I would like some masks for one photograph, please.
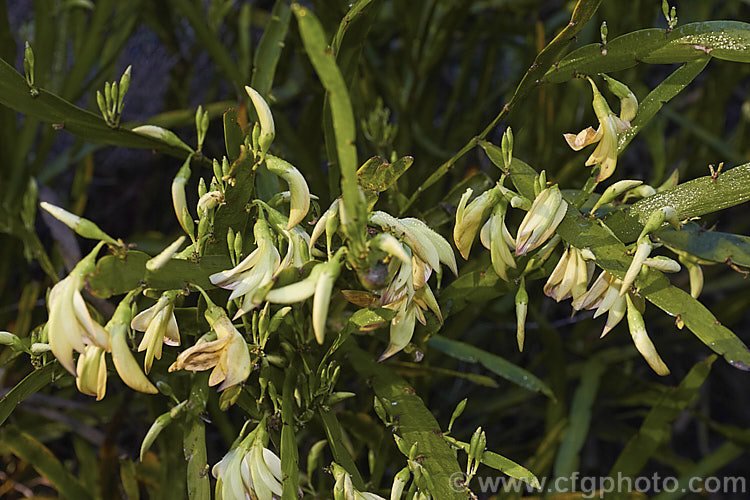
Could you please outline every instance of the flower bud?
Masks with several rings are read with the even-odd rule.
[[[636,180],[623,180],[615,183],[608,187],[594,205],[591,210],[592,215],[599,207],[615,200],[618,197],[629,190],[641,185],[644,182]]]
[[[0,345],[6,345],[11,346],[14,350],[18,351],[29,352],[28,348],[24,346],[20,338],[13,334],[9,332],[5,331],[0,331]]]
[[[112,246],[120,247],[122,244],[101,230],[95,223],[71,213],[61,208],[46,202],[40,202],[41,207],[81,236],[85,238],[103,241]]]
[[[623,279],[619,295],[622,296],[628,292],[641,270],[643,264],[650,254],[653,248],[653,246],[648,236],[639,238],[633,259]]]
[[[122,112],[124,98],[129,88],[131,76],[131,71],[132,67],[130,64],[126,69],[121,77],[119,85],[118,98],[117,106],[118,112]]]
[[[559,302],[572,296],[574,301],[586,292],[586,288],[590,279],[591,271],[593,271],[583,258],[582,252],[575,247],[570,246],[563,254],[557,265],[549,277],[547,282],[544,287],[544,293]]]
[[[525,324],[528,308],[528,301],[529,303],[528,295],[525,288],[525,278],[522,276],[518,290],[515,296],[515,303],[517,326],[517,342],[520,353],[523,349],[525,336]]]
[[[188,157],[183,164],[174,178],[171,187],[171,192],[174,211],[177,218],[184,231],[192,237],[192,230],[188,231],[188,226],[183,216],[183,211],[187,209],[185,186],[191,175],[191,170],[190,165],[191,157]]]
[[[453,235],[455,244],[463,258],[467,259],[476,236],[490,212],[492,208],[498,200],[499,191],[493,188],[482,193],[469,203],[467,202],[473,193],[473,191],[470,187],[462,196],[456,210],[456,222],[454,228]]]
[[[309,209],[311,197],[307,183],[301,173],[293,166],[290,163],[269,154],[266,158],[266,164],[269,171],[278,176],[288,183],[291,195],[289,215],[288,223],[286,229],[289,230],[301,222],[305,217]]]
[[[388,254],[397,258],[405,263],[411,263],[411,256],[406,251],[401,243],[393,236],[387,233],[380,233],[368,241],[368,246],[376,248]]]
[[[145,459],[146,454],[160,433],[165,428],[179,415],[186,405],[187,401],[184,401],[177,405],[170,411],[164,413],[155,419],[148,431],[142,442],[139,455],[141,462]]]
[[[256,90],[249,86],[245,86],[246,91],[252,101],[258,116],[260,125],[260,132],[258,138],[258,146],[260,150],[261,157],[265,157],[264,156],[274,139],[275,135],[275,127],[273,117],[270,108],[265,100]]]
[[[197,205],[197,209],[200,214],[205,214],[207,211],[212,209],[224,202],[224,195],[219,191],[211,191],[202,195],[199,200]]]
[[[39,356],[47,352],[51,352],[51,345],[44,343],[33,343],[30,347],[31,354],[35,356]]]
[[[567,212],[567,203],[563,200],[562,195],[557,185],[542,190],[534,201],[519,227],[516,239],[516,256],[520,256],[540,246],[551,237]]]
[[[643,264],[647,266],[665,273],[674,273],[679,272],[681,268],[680,264],[676,261],[668,257],[664,256],[658,256],[646,259]]]
[[[162,268],[173,257],[185,240],[185,236],[181,236],[177,239],[156,256],[147,261],[146,266],[147,270],[154,272]]]
[[[640,234],[639,239],[643,238],[645,236],[658,230],[665,221],[669,222],[675,229],[680,229],[680,223],[679,218],[675,210],[669,206],[665,206],[651,213]]]
[[[509,169],[512,162],[513,154],[513,150],[514,140],[512,130],[509,126],[504,133],[501,141],[501,145],[505,167],[507,169]]]
[[[78,357],[76,370],[77,374],[76,379],[76,385],[80,392],[87,395],[96,396],[96,400],[99,401],[104,398],[106,391],[107,374],[105,356],[105,350],[99,347],[91,345],[86,345],[84,352]]]
[[[35,59],[33,50],[31,46],[27,40],[25,43],[23,64],[26,81],[28,85],[32,90],[32,96],[35,97],[38,95],[38,91],[34,88],[35,80]]]
[[[169,145],[183,150],[189,153],[194,153],[193,149],[185,143],[173,132],[164,128],[152,125],[144,125],[133,128],[132,132],[151,137],[162,141]]]
[[[610,90],[616,96],[620,99],[620,105],[621,105],[619,118],[624,122],[628,123],[634,119],[637,113],[638,107],[637,99],[631,90],[624,84],[604,74],[601,75],[607,83]]]
[[[403,491],[411,476],[408,466],[400,470],[394,477],[390,496],[390,500],[401,500]]]
[[[626,296],[627,308],[627,317],[630,334],[637,349],[647,362],[652,369],[659,375],[664,376],[668,375],[670,371],[657,352],[646,330],[642,315],[635,306],[629,296]]]
[[[515,248],[515,241],[509,232],[505,223],[505,216],[507,209],[507,203],[504,199],[493,208],[492,214],[482,228],[480,232],[480,240],[485,248],[490,249],[491,261],[494,269],[497,275],[507,282],[509,279],[507,273],[508,268],[516,269],[516,264],[512,254],[509,248]]]

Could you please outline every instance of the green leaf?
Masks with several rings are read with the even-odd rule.
[[[334,53],[338,53],[341,46],[344,35],[352,23],[373,0],[358,0],[349,6],[350,8],[340,23],[336,33],[331,44]]]
[[[299,485],[299,464],[298,449],[295,434],[294,406],[295,402],[294,395],[297,379],[297,371],[293,364],[287,368],[283,386],[282,401],[281,461],[283,480],[282,500],[297,500]]]
[[[541,488],[538,478],[528,469],[505,457],[489,450],[485,450],[480,459],[481,463],[502,472],[510,477],[526,483],[533,488]],[[463,450],[468,452],[470,446],[469,443],[457,442],[454,444]]]
[[[465,270],[448,286],[442,292],[439,297],[441,308],[452,315],[472,304],[483,303],[511,292],[518,288],[498,277],[490,265],[485,265],[479,270]]]
[[[673,388],[667,392],[657,401],[647,415],[637,434],[631,437],[609,473],[609,477],[633,477],[639,473],[659,446],[670,439],[670,425],[696,396],[709,373],[716,356],[712,355],[705,360],[696,364],[685,377],[678,387]]]
[[[430,176],[419,185],[406,204],[401,209],[401,214],[413,204],[422,192],[437,182],[453,168],[458,160],[474,148],[478,141],[483,139],[495,128],[502,118],[529,94],[537,85],[549,68],[558,60],[571,42],[598,10],[601,0],[579,0],[574,7],[570,21],[537,56],[516,88],[510,100],[487,127],[449,159],[436,168]]]
[[[405,156],[390,164],[379,157],[373,157],[360,167],[357,174],[360,185],[364,188],[376,192],[382,192],[393,186],[401,175],[406,172],[413,162],[414,158],[410,156]]]
[[[277,0],[271,13],[270,21],[264,31],[255,53],[253,64],[251,86],[265,98],[270,93],[276,68],[284,45],[283,41],[286,36],[291,16],[291,10],[285,0]]]
[[[346,84],[337,66],[335,58],[328,47],[325,34],[320,23],[310,11],[298,4],[293,4],[293,10],[298,22],[300,34],[308,56],[321,82],[326,89],[331,111],[339,166],[341,173],[341,187],[345,210],[356,223],[361,207],[359,203],[359,189],[357,181],[357,153],[355,143],[356,131],[353,111]]]
[[[18,457],[32,465],[37,472],[51,483],[53,487],[57,489],[61,496],[71,499],[88,499],[92,498],[91,494],[78,480],[73,474],[68,471],[65,467],[46,446],[27,433],[14,426],[6,426],[0,436],[0,440]]]
[[[614,72],[632,67],[641,62],[653,64],[662,64],[683,63],[705,58],[707,56],[735,62],[750,62],[750,24],[736,21],[709,21],[682,25],[669,32],[663,29],[646,29],[625,34],[606,43],[606,50],[598,43],[587,45],[576,50],[564,58],[544,75],[543,82],[561,83],[580,75],[589,75]]]
[[[465,499],[465,494],[453,490],[450,486],[453,475],[460,470],[455,454],[441,436],[440,427],[432,413],[413,389],[387,366],[375,362],[370,354],[358,348],[354,342],[347,342],[342,348],[348,355],[348,361],[360,376],[369,380],[376,395],[392,403],[385,409],[393,419],[398,418],[398,433],[411,446],[418,442],[418,454],[425,458],[421,463],[430,474],[435,490],[431,491],[433,498],[438,498],[442,500]]]
[[[658,193],[634,203],[628,210],[628,218],[635,218],[642,226],[654,211],[667,206],[674,208],[680,217],[688,218],[700,216],[729,208],[750,200],[750,162],[722,172],[715,180],[710,175],[691,180],[680,184],[669,190]]]
[[[389,365],[396,367],[401,374],[408,378],[420,376],[430,376],[434,375],[441,376],[446,376],[464,379],[478,385],[495,388],[499,387],[496,381],[490,377],[481,374],[469,373],[444,368],[435,366],[429,366],[417,363],[390,361]]]
[[[225,204],[219,206],[215,214],[213,232],[214,237],[204,253],[211,254],[226,255],[228,251],[226,241],[228,229],[232,228],[235,233],[242,232],[245,242],[251,241],[252,227],[248,225],[248,205],[254,197],[254,186],[253,182],[255,173],[253,169],[254,163],[251,151],[242,148],[240,156],[231,166],[229,176],[234,180],[227,188],[225,194]],[[277,179],[263,165],[265,176]]]
[[[360,473],[357,468],[351,455],[347,449],[343,444],[341,426],[336,416],[332,410],[325,409],[321,407],[318,412],[326,434],[335,462],[342,466],[351,476],[352,482],[357,489],[364,490],[364,482]]]
[[[208,278],[211,274],[231,268],[231,262],[227,256],[206,256],[202,257],[199,264],[186,260],[172,259],[162,268],[156,271],[146,271],[146,262],[152,257],[147,254],[137,251],[128,251],[124,258],[111,255],[105,256],[98,261],[95,271],[86,276],[86,282],[92,293],[101,298],[107,298],[125,293],[138,287],[144,282],[147,287],[164,290],[184,288],[188,283],[196,284],[205,289],[215,288]]]
[[[732,442],[727,441],[711,453],[704,455],[702,459],[680,476],[671,491],[664,491],[652,497],[652,500],[676,500],[680,498],[684,498],[685,492],[697,486],[694,478],[707,478],[713,475],[719,470],[732,462],[745,453],[745,449]],[[734,478],[725,477],[726,481]],[[736,479],[742,479],[744,484],[744,478],[739,477]],[[741,483],[726,483],[739,485]],[[731,490],[724,490],[729,494]]]
[[[438,349],[447,355],[466,362],[479,363],[492,372],[517,385],[533,392],[540,392],[555,401],[555,396],[549,387],[535,375],[497,355],[490,353],[468,344],[438,336],[434,336],[427,341],[428,346]]]
[[[589,433],[592,409],[598,392],[600,378],[606,368],[597,357],[593,357],[586,362],[581,373],[581,381],[573,397],[569,418],[570,425],[567,430],[558,451],[554,466],[554,477],[570,477],[574,472],[579,470],[579,455]]]
[[[29,374],[0,399],[0,427],[22,401],[34,394],[48,385],[54,380],[56,367],[58,366],[57,362],[53,361],[34,371]]]
[[[124,492],[126,495],[128,500],[140,500],[140,495],[138,483],[136,476],[137,475],[135,463],[129,458],[120,458],[120,477]]]
[[[244,143],[244,139],[245,135],[242,130],[238,122],[237,110],[230,108],[225,111],[223,115],[223,122],[225,146],[229,163],[232,164],[241,156],[241,147]]]
[[[657,87],[653,89],[639,105],[637,114],[631,123],[631,127],[622,134],[618,143],[618,152],[622,152],[632,140],[655,115],[662,107],[692,82],[702,71],[710,61],[710,57],[704,57],[695,61],[687,63],[677,69],[660,83]]]
[[[170,145],[161,140],[133,132],[124,128],[114,129],[108,126],[101,117],[78,107],[44,89],[40,89],[37,98],[31,95],[24,77],[13,69],[6,61],[0,59],[0,103],[16,111],[59,126],[64,130],[80,137],[85,140],[110,145],[157,150],[181,158],[187,157],[188,152]]]
[[[671,228],[667,228],[655,234],[656,240],[672,248],[687,252],[699,258],[719,263],[730,262],[739,266],[750,267],[750,237],[741,235],[705,230],[693,222],[685,225],[678,231]]]

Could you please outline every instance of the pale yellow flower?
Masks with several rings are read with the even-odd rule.
[[[571,297],[575,300],[586,293],[586,289],[593,272],[593,263],[587,263],[584,258],[581,251],[575,247],[571,246],[565,250],[558,263],[550,275],[547,282],[544,287],[544,293],[558,302]]]
[[[332,471],[336,481],[334,486],[333,497],[337,500],[385,500],[384,498],[376,494],[369,492],[362,492],[356,489],[353,485],[350,474],[342,467],[335,463],[332,463]]]
[[[596,180],[600,182],[611,176],[616,167],[618,150],[618,135],[631,127],[629,121],[615,115],[611,110],[607,102],[601,94],[593,80],[588,79],[592,87],[593,95],[593,107],[600,125],[595,131],[591,126],[576,134],[564,134],[566,141],[573,150],[577,151],[593,143],[599,143],[586,162],[586,166],[600,165],[600,170]],[[634,114],[630,109],[623,107],[623,115],[627,118]]]
[[[541,191],[534,200],[531,207],[520,224],[516,238],[516,256],[521,256],[543,244],[553,235],[557,227],[562,221],[567,211],[567,205],[557,185],[555,185]]]
[[[263,297],[255,297],[256,293],[263,290],[271,284],[275,273],[279,270],[281,261],[280,255],[273,242],[273,237],[266,221],[261,217],[255,222],[254,231],[257,248],[232,269],[213,274],[209,278],[213,284],[223,288],[232,290],[229,300],[244,296],[245,298],[242,305],[235,316],[236,318],[258,306],[262,302]]]
[[[155,305],[141,312],[132,319],[131,326],[133,330],[145,332],[143,337],[138,347],[138,352],[146,351],[144,362],[144,371],[149,374],[154,359],[161,359],[163,344],[174,346],[180,346],[180,336],[177,322],[174,313],[174,301],[180,291],[174,290],[164,292]]]
[[[516,244],[515,240],[509,232],[505,223],[505,218],[507,207],[507,202],[500,202],[494,208],[492,214],[482,228],[480,232],[480,240],[483,246],[490,251],[491,261],[496,274],[504,280],[508,282],[507,268],[516,268],[516,264],[510,249],[515,248]]]
[[[313,303],[312,322],[316,340],[320,344],[324,343],[328,312],[333,286],[341,271],[341,259],[344,253],[340,250],[330,261],[316,264],[306,279],[281,287],[271,289],[264,298],[270,303],[291,304],[313,297]]]
[[[49,317],[47,328],[48,338],[51,350],[62,366],[68,370],[71,374],[76,375],[76,370],[73,358],[73,351],[84,353],[86,345],[94,345],[108,351],[110,346],[109,336],[102,326],[92,319],[86,304],[80,292],[84,285],[84,277],[95,269],[95,258],[104,243],[100,243],[92,252],[79,262],[67,277],[56,284],[50,292],[48,301]]]
[[[170,372],[182,369],[192,371],[202,371],[213,368],[209,378],[209,387],[222,383],[217,389],[220,391],[243,382],[247,379],[251,370],[251,361],[246,341],[232,323],[223,309],[214,305],[207,297],[208,307],[204,315],[216,335],[216,340],[207,340],[205,336],[194,345],[181,353],[169,369]]]
[[[627,310],[627,317],[630,333],[633,341],[637,349],[647,362],[652,369],[659,375],[664,376],[668,375],[670,371],[659,355],[646,330],[644,322],[641,313],[634,304],[629,295],[626,296]]]
[[[472,189],[468,188],[462,196],[456,209],[456,221],[454,227],[453,235],[454,241],[461,255],[464,259],[468,259],[469,254],[477,233],[484,223],[493,208],[498,201],[499,197],[499,191],[494,188],[488,190],[482,193],[469,203],[468,201],[473,193]]]
[[[280,498],[282,494],[282,482],[283,478],[280,458],[263,444],[266,438],[264,419],[254,431],[249,434],[234,448],[229,451],[212,469],[213,476],[217,479],[216,488],[216,498],[224,500],[271,500]]]
[[[96,400],[98,401],[104,398],[106,392],[107,374],[105,355],[105,350],[99,347],[91,345],[87,345],[77,361],[77,370],[76,385],[80,392],[87,395],[96,396]]]

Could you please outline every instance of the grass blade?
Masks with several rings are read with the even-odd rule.
[[[67,498],[84,500],[93,498],[89,492],[65,467],[46,446],[18,428],[8,425],[0,436],[0,440],[16,455],[33,466],[38,473],[49,481],[52,485],[63,496]]]
[[[499,356],[482,350],[469,344],[439,336],[434,336],[426,343],[431,347],[435,348],[447,355],[466,362],[478,362],[490,371],[511,382],[533,392],[539,392],[554,400],[554,394],[547,384],[531,373]]]

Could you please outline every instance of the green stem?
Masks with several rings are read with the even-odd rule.
[[[597,178],[600,169],[595,167],[592,171],[590,176],[581,190],[574,201],[574,206],[579,210],[585,203],[591,195],[595,189],[598,184]]]

